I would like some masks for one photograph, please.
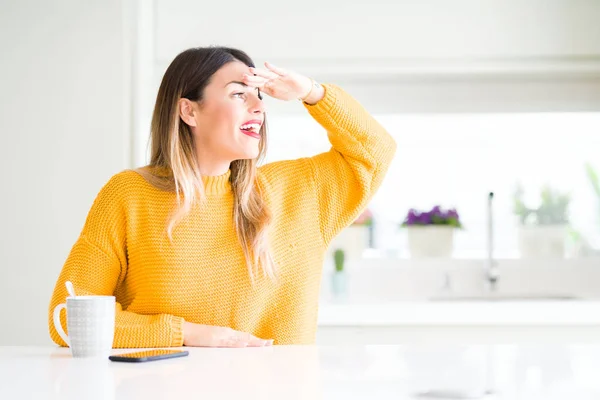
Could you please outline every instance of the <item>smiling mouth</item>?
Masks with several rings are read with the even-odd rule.
[[[251,137],[259,139],[261,136],[259,132],[260,132],[260,124],[256,123],[252,123],[250,124],[246,124],[241,126],[240,129],[241,132]]]

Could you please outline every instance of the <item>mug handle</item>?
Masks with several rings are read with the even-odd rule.
[[[60,337],[64,340],[66,344],[70,347],[70,341],[67,335],[64,331],[60,320],[60,313],[62,309],[66,309],[66,305],[67,304],[64,303],[57,305],[54,310],[53,316],[53,320],[55,328]]]

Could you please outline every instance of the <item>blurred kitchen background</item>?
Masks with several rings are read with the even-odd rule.
[[[489,0],[306,1],[287,4],[275,1],[241,2],[204,2],[188,0],[20,1],[0,1],[0,40],[2,44],[0,129],[4,152],[0,162],[4,172],[0,294],[3,304],[0,344],[48,344],[47,305],[55,280],[99,189],[115,172],[147,164],[149,121],[163,70],[180,51],[193,46],[226,45],[245,49],[258,63],[270,62],[340,86],[356,97],[398,141],[398,152],[385,181],[363,216],[334,240],[324,264],[318,342],[372,343],[473,337],[485,341],[570,334],[583,341],[600,333],[600,90],[600,1],[588,0]],[[266,98],[271,132],[267,162],[312,155],[330,149],[326,134],[297,101],[286,103]]]

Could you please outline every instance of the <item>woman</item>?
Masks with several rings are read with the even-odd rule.
[[[356,219],[379,187],[397,148],[392,138],[353,98],[334,85],[321,85],[307,77],[265,63],[266,69],[255,68],[251,59],[241,50],[221,47],[193,48],[178,55],[165,72],[157,97],[151,128],[151,163],[144,168],[122,171],[111,178],[98,194],[57,281],[49,309],[50,336],[57,344],[65,346],[52,325],[52,309],[66,298],[65,280],[72,281],[78,294],[116,295],[117,305],[114,348],[185,346],[235,347],[314,343],[317,324],[318,298],[324,254],[332,238]],[[313,157],[272,163],[256,167],[266,152],[267,134],[263,94],[282,100],[300,100],[311,116],[326,129],[333,149]]]

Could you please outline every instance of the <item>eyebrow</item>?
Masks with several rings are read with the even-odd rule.
[[[225,86],[225,87],[231,84],[236,84],[241,85],[245,87],[246,87],[250,86],[244,83],[245,82],[237,81],[232,81],[228,83]]]
[[[231,84],[237,84],[246,87],[252,87],[240,81],[232,81],[228,83],[224,86],[226,87]],[[260,88],[255,88],[257,91],[260,99],[262,100]]]

